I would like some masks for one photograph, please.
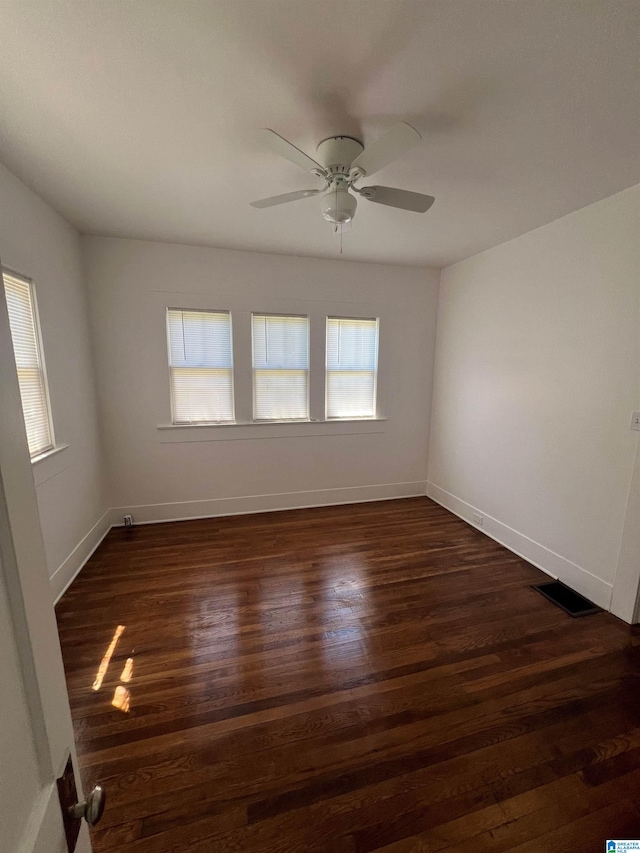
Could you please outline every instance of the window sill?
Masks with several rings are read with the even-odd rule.
[[[294,421],[206,424],[164,424],[157,427],[160,443],[202,442],[220,440],[226,441],[299,437],[382,433],[386,431],[386,418],[362,418],[360,419]]]
[[[70,446],[67,444],[60,444],[50,450],[43,453],[31,459],[34,482],[36,487],[66,470],[66,454],[61,453]]]
[[[31,460],[32,465],[36,465],[46,460],[63,451],[70,446],[67,444],[61,444],[34,457]]]

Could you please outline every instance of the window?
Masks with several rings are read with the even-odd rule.
[[[310,327],[315,320],[306,315],[290,315],[262,312],[250,313],[243,308],[235,318],[236,354],[241,363],[233,365],[232,319],[230,311],[167,309],[167,323],[172,419],[171,426],[274,424],[298,422],[373,420],[377,418],[377,380],[379,337],[379,319],[370,319],[315,315],[318,322],[326,323],[325,376],[325,409],[322,413],[322,362],[310,361]],[[251,367],[252,371],[251,392],[249,386],[249,354],[244,345],[251,335]],[[243,430],[237,437],[262,431]],[[252,418],[250,414],[250,392],[252,396]],[[180,431],[175,436],[184,438],[185,433]],[[216,438],[227,433],[221,429]],[[236,421],[236,405],[240,420]]]
[[[308,317],[252,314],[253,365],[253,402],[254,420],[309,420],[308,388],[309,366],[309,326]]]
[[[378,319],[359,319],[327,317],[326,353],[326,419],[357,418],[374,418],[376,414],[376,398],[378,343]]]
[[[54,441],[46,379],[33,285],[30,281],[15,274],[3,271],[3,277],[11,332],[29,449],[32,458],[53,449]]]
[[[194,311],[167,309],[168,344],[171,385],[172,418],[174,424],[220,423],[234,421],[231,317],[229,312]]]

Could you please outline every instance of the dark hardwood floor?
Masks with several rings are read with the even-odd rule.
[[[602,853],[606,838],[640,838],[640,637],[608,613],[573,619],[528,587],[546,576],[426,498],[114,529],[58,605],[57,614],[84,783],[103,782],[109,800],[101,825],[92,832],[95,851],[222,853],[229,851],[359,853],[376,850],[392,853],[487,851]],[[116,639],[108,667],[98,668]]]

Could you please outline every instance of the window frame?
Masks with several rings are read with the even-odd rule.
[[[46,448],[40,449],[33,454],[29,448],[30,460],[32,464],[53,453],[68,445],[59,446],[56,442],[48,377],[45,358],[37,295],[35,283],[32,278],[2,264],[0,271],[6,301],[6,285],[4,279],[4,275],[14,278],[27,285],[29,292],[29,298],[33,323],[36,352],[43,391],[46,419],[50,443]],[[27,431],[26,420],[22,407],[23,420],[25,424],[25,432]],[[12,338],[12,347],[15,361],[15,349]]]
[[[170,425],[177,428],[231,426],[236,425],[235,384],[234,344],[233,337],[233,321],[231,309],[197,308],[183,308],[168,306],[165,309],[165,324],[167,355],[167,377],[169,386],[170,408]],[[171,347],[169,315],[172,311],[181,313],[210,314],[226,314],[229,318],[230,355],[231,363],[230,369],[231,373],[231,400],[232,420],[195,421],[175,421],[175,414],[173,380],[172,371],[175,369],[171,362]]]
[[[286,313],[282,312],[250,311],[250,320],[251,360],[251,390],[252,424],[284,424],[307,423],[311,421],[310,404],[311,380],[311,319],[308,314]],[[298,418],[256,418],[256,406],[255,377],[256,371],[264,368],[255,368],[254,363],[255,351],[253,329],[254,317],[267,317],[301,319],[306,320],[307,355],[306,380],[306,417]]]
[[[325,408],[324,412],[325,420],[332,423],[346,421],[370,421],[379,419],[378,402],[379,360],[380,338],[380,317],[374,317],[326,315],[325,321],[324,366]],[[328,379],[329,369],[327,365],[329,320],[342,320],[365,323],[375,322],[375,363],[373,388],[372,415],[349,415],[342,417],[330,417],[328,413],[328,390],[329,386]]]

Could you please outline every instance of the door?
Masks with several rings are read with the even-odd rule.
[[[75,781],[80,795],[81,789],[74,744],[71,718],[31,468],[3,287],[0,285],[0,679],[0,852],[5,853],[66,853],[67,847],[56,779],[61,776],[70,755],[75,769]],[[91,847],[86,825],[83,820],[76,848],[79,853],[90,853]]]

